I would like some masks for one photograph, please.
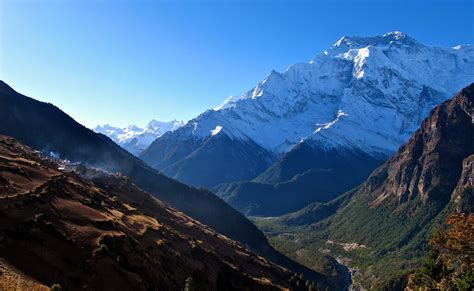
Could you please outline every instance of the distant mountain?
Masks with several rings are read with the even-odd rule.
[[[83,167],[62,166],[10,138],[0,135],[0,196],[1,200],[0,209],[2,219],[0,225],[1,244],[0,249],[1,263],[0,286],[2,290],[42,290],[54,285],[66,290],[277,290],[299,289],[295,281],[290,282],[293,273],[250,252],[240,244],[220,234],[156,199],[129,182],[127,178]],[[27,277],[34,285],[25,283],[19,276]]]
[[[215,185],[216,179],[223,182],[231,182],[237,180],[246,180],[257,175],[266,169],[275,159],[276,155],[270,151],[260,146],[250,139],[243,140],[239,140],[221,131],[218,127],[210,136],[200,140],[182,138],[183,132],[170,132],[153,142],[151,146],[139,155],[141,159],[146,160],[148,164],[185,183],[197,186],[210,187]],[[154,158],[163,162],[154,163]]]
[[[135,125],[130,125],[123,128],[112,126],[108,124],[102,126],[98,125],[92,131],[106,135],[119,145],[131,153],[137,156],[144,150],[157,138],[169,131],[173,131],[184,125],[183,121],[174,120],[168,122],[164,122],[153,120],[148,123],[146,127],[142,128]]]
[[[427,243],[433,231],[445,222],[448,215],[454,212],[474,213],[474,200],[473,165],[474,157],[474,83],[449,100],[436,107],[412,136],[388,161],[374,171],[368,179],[359,187],[328,203],[315,203],[299,211],[273,220],[264,220],[265,224],[272,223],[276,225],[276,229],[282,229],[282,225],[297,229],[296,236],[291,231],[285,232],[286,236],[292,237],[292,241],[301,241],[304,246],[294,246],[298,249],[329,249],[333,256],[346,257],[351,267],[359,269],[359,281],[367,288],[402,283],[398,280],[419,264],[427,249]],[[322,253],[314,252],[313,257],[318,258]],[[347,250],[337,249],[339,245],[346,246]]]
[[[184,177],[193,184],[209,186],[229,203],[248,215],[279,215],[297,210],[312,202],[325,202],[361,183],[376,167],[380,165],[400,146],[406,142],[431,109],[474,80],[474,46],[462,45],[451,48],[442,48],[425,45],[401,32],[393,32],[381,36],[364,38],[356,37],[343,37],[326,51],[315,57],[310,63],[291,65],[285,73],[273,72],[253,90],[238,98],[232,98],[215,110],[204,113],[176,132],[161,137],[141,155],[147,163],[178,179]],[[191,172],[186,172],[186,160],[197,146],[202,151],[205,146],[201,140],[212,138],[210,131],[218,126],[222,126],[221,133],[232,136],[235,144],[252,140],[259,146],[278,157],[267,169],[252,178],[250,174],[251,164],[228,167],[231,173],[248,173],[247,179],[230,184],[216,175],[211,183],[200,183],[200,179]],[[174,144],[181,144],[177,140],[196,146],[168,153],[167,145],[171,139]],[[220,155],[233,156],[233,146],[227,145],[218,151]],[[203,169],[205,165],[192,167]],[[266,165],[265,159],[258,164]]]
[[[82,163],[88,166],[96,167],[111,173],[118,172],[129,177],[134,184],[153,195],[162,201],[169,204],[220,233],[242,243],[251,250],[299,273],[303,273],[309,278],[315,280],[324,280],[321,275],[295,263],[274,250],[270,245],[261,231],[243,215],[212,193],[203,189],[197,189],[178,182],[153,169],[136,157],[127,152],[104,135],[96,133],[78,123],[54,105],[41,102],[25,96],[15,91],[4,82],[0,80],[0,134],[11,136],[28,146],[60,158]]]

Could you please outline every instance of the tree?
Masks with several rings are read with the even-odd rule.
[[[420,268],[413,274],[409,277],[408,288],[413,289],[465,290],[474,290],[474,214],[453,214],[448,219],[448,224],[450,228],[444,232],[440,232],[434,235],[430,242],[433,248]]]

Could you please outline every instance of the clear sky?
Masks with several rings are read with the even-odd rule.
[[[144,125],[153,118],[160,120],[182,119],[187,120],[219,104],[230,95],[239,95],[252,88],[272,70],[283,71],[292,63],[309,61],[313,56],[329,47],[343,35],[370,36],[400,30],[429,45],[452,46],[462,43],[474,43],[474,1],[412,1],[196,1],[116,1],[110,0],[68,1],[0,0],[0,78],[25,95],[54,104],[88,127],[106,123],[122,126],[130,124]]]

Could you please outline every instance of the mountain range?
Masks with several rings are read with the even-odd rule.
[[[326,202],[361,183],[376,167],[380,165],[405,142],[434,107],[474,80],[474,46],[461,44],[450,49],[426,45],[401,32],[391,32],[381,36],[369,37],[343,37],[332,46],[309,62],[292,65],[283,74],[273,71],[253,89],[241,96],[228,98],[221,106],[203,113],[179,129],[161,136],[139,155],[146,163],[172,177],[188,184],[210,188],[227,202],[247,215],[279,215],[297,210],[313,202]]]
[[[119,145],[131,153],[137,156],[151,144],[156,139],[169,131],[173,131],[184,125],[183,121],[174,120],[167,122],[163,122],[155,120],[151,120],[145,128],[134,125],[130,125],[123,128],[113,126],[106,124],[101,126],[99,125],[93,128],[93,131],[103,134],[107,136]]]
[[[474,212],[474,46],[465,44],[445,49],[424,44],[401,32],[397,31],[374,37],[344,37],[309,62],[292,65],[283,74],[273,71],[253,89],[238,97],[234,96],[186,123],[175,121],[164,123],[153,120],[144,128],[133,126],[119,128],[108,125],[87,129],[55,106],[20,94],[0,80],[0,279],[0,289],[65,290],[85,289],[118,290],[403,290],[416,268],[416,283],[439,282],[432,286],[449,286],[442,278],[464,278],[455,285],[470,291],[474,285],[474,272],[463,273],[472,260],[450,276],[451,262],[448,255],[442,270],[425,270],[439,265],[432,251],[427,265],[421,263],[430,250],[429,240],[434,237],[440,242],[449,217],[458,217],[458,225]],[[469,242],[474,230],[464,225],[462,251],[456,242],[449,243],[461,258],[473,252]]]

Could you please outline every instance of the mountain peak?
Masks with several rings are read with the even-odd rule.
[[[384,38],[393,38],[397,40],[401,40],[409,36],[406,33],[398,31],[392,31],[394,32],[389,32],[383,35]]]
[[[333,51],[335,50],[339,52],[343,51],[345,52],[351,49],[358,49],[370,46],[386,46],[395,43],[403,44],[412,46],[421,44],[420,43],[403,32],[397,31],[393,31],[384,34],[370,37],[344,36],[335,43],[335,44],[329,49]]]
[[[147,124],[146,128],[152,128],[161,127],[165,126],[166,127],[170,126],[174,128],[174,127],[178,127],[183,125],[185,121],[174,119],[170,121],[159,121],[155,119],[153,119]]]
[[[155,119],[152,119],[147,125],[146,127],[149,128],[153,128],[157,126],[159,126],[163,124],[164,123]]]
[[[145,128],[134,125],[129,125],[122,128],[113,126],[108,124],[101,126],[97,126],[92,129],[96,132],[102,133],[110,138],[115,142],[133,154],[137,155],[146,148],[157,138],[169,131],[173,131],[184,125],[183,121],[174,120],[166,122],[162,122],[155,119],[152,119]]]

